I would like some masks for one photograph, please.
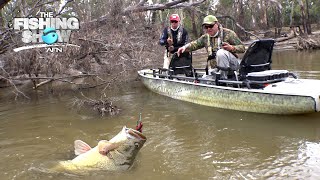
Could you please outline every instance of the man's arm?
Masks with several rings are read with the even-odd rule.
[[[225,41],[229,43],[229,44],[233,46],[233,48],[231,48],[230,52],[235,53],[244,53],[245,51],[245,47],[241,40],[240,39],[235,32],[230,30],[231,31],[228,31],[226,36],[224,37],[226,37]]]
[[[188,48],[189,51],[194,51],[202,48],[206,46],[207,42],[207,38],[209,37],[206,37],[210,35],[206,34],[203,35],[196,40],[193,41],[187,44],[190,44]]]
[[[166,27],[163,31],[159,40],[159,44],[162,46],[164,46],[164,44],[167,48],[168,44],[167,42],[168,36],[167,29]]]
[[[199,38],[198,39],[191,42],[179,48],[177,52],[179,57],[181,53],[185,52],[189,52],[197,50],[206,46],[207,34],[203,35]]]

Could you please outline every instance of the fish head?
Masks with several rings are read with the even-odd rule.
[[[134,145],[134,148],[132,149],[140,150],[142,146],[143,146],[146,141],[146,137],[140,132],[136,130],[131,128],[123,127],[122,132],[123,134],[124,132],[127,139],[127,144],[133,147],[132,145]]]
[[[110,151],[110,153],[112,157],[116,162],[118,159],[120,164],[126,164],[131,165],[137,154],[147,140],[146,136],[144,135],[140,132],[131,128],[128,128],[124,126],[120,132],[114,137],[109,141],[109,142],[117,144],[117,146],[114,151]]]

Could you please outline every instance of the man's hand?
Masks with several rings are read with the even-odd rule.
[[[170,51],[168,52],[172,52],[174,50],[174,46],[169,46],[168,50]]]
[[[110,157],[108,158],[112,158],[112,156],[108,153],[111,151],[117,148],[118,146],[118,144],[109,142],[110,141],[104,140],[100,140],[98,143],[98,149],[100,154],[103,155]]]
[[[235,47],[226,42],[223,42],[222,45],[223,49],[228,50],[226,51],[232,52],[235,48]]]
[[[186,48],[187,47],[184,46],[180,47],[177,51],[177,52],[178,58],[182,52],[183,54],[186,49]]]
[[[173,45],[173,40],[170,38],[168,38],[167,41],[168,45],[171,46]]]

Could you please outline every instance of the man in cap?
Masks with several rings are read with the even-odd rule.
[[[240,69],[239,61],[240,61],[237,57],[236,53],[241,53],[245,52],[245,47],[235,32],[229,29],[223,27],[218,21],[216,17],[212,15],[209,15],[204,18],[202,25],[206,33],[196,40],[189,43],[178,49],[177,53],[179,57],[179,54],[185,52],[189,52],[205,47],[207,51],[208,55],[208,62],[207,67],[209,63],[211,69],[218,68],[214,70],[219,70],[221,74],[221,79],[227,79],[229,74],[231,75],[231,72]]]
[[[163,68],[165,69],[169,69],[170,63],[172,66],[171,58],[172,60],[172,54],[173,54],[178,51],[177,50],[188,42],[188,34],[186,30],[182,26],[180,23],[180,18],[178,14],[172,14],[170,17],[170,26],[166,27],[163,31],[159,41],[159,44],[166,47],[166,51],[164,57],[164,61]],[[183,53],[181,57],[189,57],[189,53]]]

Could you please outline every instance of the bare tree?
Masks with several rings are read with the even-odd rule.
[[[258,18],[256,16],[256,12],[258,8],[258,5],[257,0],[251,0],[253,1],[248,1],[248,6],[250,11],[251,17],[251,28],[255,31],[256,31],[258,27],[257,24],[257,20]]]
[[[308,0],[304,1],[307,3],[305,5],[304,2],[302,0],[298,0],[299,6],[300,6],[301,16],[302,25],[303,25],[304,34],[311,34],[311,26],[309,20],[309,4]]]
[[[268,0],[273,6],[275,10],[274,11],[274,19],[275,31],[275,35],[276,37],[280,37],[281,32],[283,24],[282,10],[282,6],[281,3],[280,3],[276,0]]]
[[[261,13],[260,20],[260,25],[263,30],[266,30],[268,28],[267,17],[267,4],[266,0],[260,0]]]
[[[306,16],[307,20],[306,24],[307,34],[311,34],[312,30],[311,29],[310,19],[309,6],[309,0],[306,0]]]
[[[198,30],[196,23],[196,12],[194,8],[187,8],[187,13],[191,20],[192,30],[192,34],[193,32],[194,37],[198,37],[199,33],[198,35],[198,31],[197,28]]]
[[[237,10],[236,8],[238,16],[237,17],[237,22],[243,26],[245,23],[244,6],[243,8],[244,4],[242,0],[238,0],[236,4]],[[236,31],[239,36],[244,37],[245,37],[245,32],[241,30],[240,31],[238,30]]]

